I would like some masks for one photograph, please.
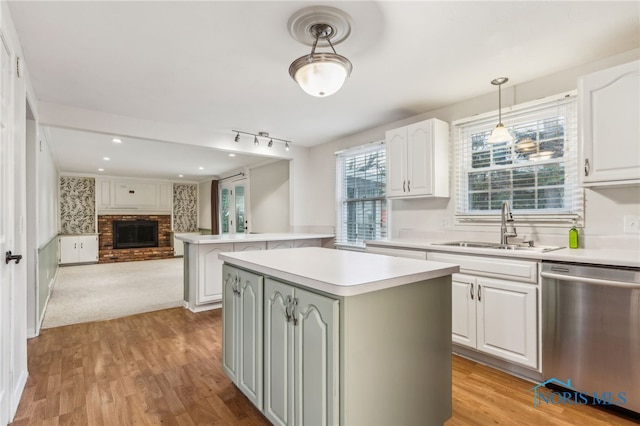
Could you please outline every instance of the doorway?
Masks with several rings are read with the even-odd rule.
[[[224,234],[249,233],[249,221],[247,215],[248,207],[247,203],[248,197],[247,179],[237,180],[238,181],[226,182],[221,184],[220,209],[220,231]]]

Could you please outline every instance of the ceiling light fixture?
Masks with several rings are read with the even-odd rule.
[[[343,41],[349,36],[351,28],[351,19],[349,15],[336,8],[325,6],[311,6],[296,12],[289,20],[288,24],[291,35],[298,41],[312,46],[311,53],[301,57],[292,62],[289,68],[289,74],[307,94],[318,97],[327,97],[337,92],[343,85],[345,81],[350,75],[353,67],[351,62],[344,56],[337,54],[334,46]],[[331,52],[316,52],[317,47],[331,47]]]
[[[122,140],[118,138],[114,138],[113,137],[112,142],[117,143],[122,143]]]
[[[103,160],[108,161],[111,159],[108,157],[103,157]]]
[[[229,153],[229,157],[234,157],[237,155],[234,153]]]
[[[103,168],[99,168],[98,170],[99,172],[103,172],[105,170]]]
[[[501,118],[501,85],[508,81],[508,77],[502,77],[491,80],[491,84],[498,86],[499,92],[499,122],[492,132],[490,136],[487,141],[489,144],[505,143],[513,141],[513,137],[512,136],[507,129],[503,124]]]
[[[268,139],[267,147],[271,148],[275,142],[280,142],[285,144],[285,150],[289,151],[289,146],[291,143],[291,141],[286,140],[270,136],[268,132],[264,132],[264,131],[256,133],[247,132],[235,130],[231,131],[236,133],[234,140],[239,143],[240,135],[241,134],[249,135],[254,137],[254,145],[259,147],[260,142],[259,138],[263,138]]]

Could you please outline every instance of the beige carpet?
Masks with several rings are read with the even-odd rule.
[[[42,328],[49,328],[72,324],[110,319],[141,313],[181,306],[183,298],[183,258],[157,260],[60,267],[55,282],[45,314]]]

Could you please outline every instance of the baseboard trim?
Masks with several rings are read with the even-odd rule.
[[[220,302],[216,302],[218,303],[206,304],[208,305],[192,306],[186,306],[186,308],[192,312],[197,313],[222,308],[222,303]]]
[[[474,350],[470,349],[454,344],[452,352],[455,354],[471,360],[497,369],[514,376],[536,383],[542,382],[542,376],[541,372],[517,365],[511,363]]]
[[[17,412],[18,407],[26,385],[28,376],[28,370],[23,370],[20,375],[19,379],[14,388],[11,403],[10,419],[12,422]]]

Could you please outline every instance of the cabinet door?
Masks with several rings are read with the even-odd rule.
[[[497,356],[506,360],[537,369],[537,286],[484,278],[477,278],[477,346],[478,350]]]
[[[640,60],[582,77],[579,82],[581,109],[581,121],[583,157],[583,183],[590,183],[616,181],[623,183],[627,181],[640,181],[640,99]]]
[[[98,236],[94,235],[89,235],[85,236],[78,236],[78,262],[98,262]]]
[[[264,285],[264,408],[263,412],[269,421],[276,425],[288,425],[293,424],[293,400],[293,327],[289,327],[289,323],[285,310],[288,305],[287,300],[293,297],[293,288],[277,281],[267,278]]]
[[[206,246],[201,247],[198,252],[198,290],[196,304],[200,304],[222,300],[222,291],[223,261],[218,258],[219,253],[232,251],[232,244],[224,245],[213,244],[208,247]]]
[[[337,425],[339,420],[338,377],[339,372],[338,349],[338,301],[327,297],[299,289],[295,289],[293,314],[294,346],[294,390],[293,403],[295,407],[295,425]]]
[[[321,243],[320,239],[304,239],[302,240],[294,240],[292,245],[296,248],[309,247],[321,247]]]
[[[223,369],[233,382],[237,384],[238,378],[238,338],[237,334],[238,324],[238,305],[239,305],[237,293],[238,281],[238,270],[231,266],[224,264],[222,269],[223,299],[222,318],[223,316],[222,337],[222,359]]]
[[[452,341],[457,344],[467,346],[476,349],[476,278],[459,274],[453,274],[452,279]]]
[[[75,236],[59,236],[60,246],[60,264],[74,263],[78,262],[78,238]]]
[[[432,121],[429,120],[409,125],[407,131],[407,195],[411,196],[426,195],[432,194],[433,174],[433,159]]]
[[[406,196],[407,157],[407,129],[404,127],[397,129],[387,131],[385,140],[386,146],[387,184],[387,196],[391,197],[396,196]]]
[[[238,357],[239,363],[239,371],[237,383],[239,388],[258,409],[262,410],[263,404],[263,369],[262,365],[263,355],[263,337],[262,329],[263,323],[262,319],[263,311],[263,277],[246,271],[238,271],[238,280],[239,294],[237,298],[239,303],[238,339],[239,349]]]

